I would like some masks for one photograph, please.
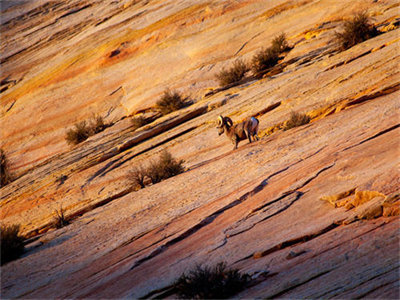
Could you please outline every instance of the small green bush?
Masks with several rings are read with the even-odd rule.
[[[357,44],[362,42],[375,36],[378,35],[378,32],[375,26],[374,26],[369,23],[369,19],[366,12],[359,12],[352,17],[352,19],[344,22],[344,31],[342,32],[336,33],[336,39],[340,50],[345,50],[350,48]]]
[[[0,149],[0,187],[2,187],[6,185],[11,181],[11,177],[9,172],[8,169],[8,165],[5,153],[4,153],[3,149]]]
[[[137,187],[144,188],[146,179],[147,177],[153,185],[167,178],[172,177],[181,173],[184,171],[183,160],[176,160],[167,150],[163,150],[158,160],[151,160],[147,167],[139,166],[135,167],[129,174],[132,184]]]
[[[180,297],[187,299],[225,299],[230,298],[245,288],[249,281],[250,276],[246,274],[241,274],[238,270],[234,269],[231,270],[227,269],[225,263],[220,263],[213,267],[205,267],[197,266],[187,274],[184,274],[175,282],[174,287]]]
[[[231,84],[237,83],[238,82],[244,78],[246,73],[250,70],[247,64],[241,59],[237,59],[229,69],[227,71],[224,67],[216,76],[217,80],[218,79],[220,86],[225,86]]]
[[[55,210],[54,222],[54,226],[58,229],[68,225],[70,224],[70,221],[65,217],[64,210],[61,206],[60,209],[61,210]]]
[[[24,238],[19,235],[19,231],[20,227],[19,225],[1,225],[0,229],[1,241],[1,265],[2,265],[10,261],[18,258],[24,251]]]
[[[184,104],[183,99],[181,94],[180,94],[176,91],[173,92],[167,89],[166,91],[165,89],[163,96],[156,102],[156,106],[161,112],[164,115],[168,114],[172,112],[180,109],[184,107]]]
[[[308,115],[295,112],[292,112],[290,118],[284,124],[282,129],[286,131],[287,130],[296,127],[306,124],[310,122],[310,118]]]

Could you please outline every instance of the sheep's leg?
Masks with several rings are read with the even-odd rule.
[[[253,140],[257,140],[258,142],[259,138],[258,135],[256,134],[258,133],[254,133],[253,138]]]
[[[232,138],[232,144],[233,142],[234,146],[233,150],[237,149],[239,141],[236,135]]]
[[[247,136],[249,140],[249,143],[252,143],[251,137],[251,133],[250,130],[246,130]]]
[[[259,138],[258,135],[258,131],[259,123],[257,123],[256,128],[254,130],[253,138],[255,138],[258,142]]]

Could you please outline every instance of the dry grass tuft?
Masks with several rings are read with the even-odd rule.
[[[336,34],[336,40],[339,45],[339,50],[345,50],[350,48],[357,44],[362,42],[375,36],[378,35],[378,32],[375,26],[374,26],[369,23],[369,19],[366,12],[360,12],[355,14],[352,19],[344,22],[344,31]]]
[[[60,206],[60,210],[55,210],[54,222],[54,226],[58,229],[68,225],[70,224],[70,222],[66,217],[64,213],[65,212],[63,208],[61,207]]]
[[[308,115],[295,112],[292,112],[290,117],[283,125],[282,129],[286,131],[286,130],[303,125],[304,125],[310,122],[310,118]]]

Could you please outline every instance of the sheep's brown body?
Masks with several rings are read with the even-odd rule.
[[[232,142],[234,145],[234,149],[238,149],[237,148],[239,141],[247,139],[249,140],[249,143],[251,143],[253,137],[253,141],[259,139],[257,135],[259,122],[256,118],[253,117],[249,118],[242,122],[237,124],[233,124],[232,120],[228,117],[219,116],[218,120],[218,124],[217,129],[220,136],[224,131],[227,136]]]

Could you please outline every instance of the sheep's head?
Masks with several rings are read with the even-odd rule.
[[[232,120],[228,117],[224,117],[220,115],[218,118],[217,122],[217,126],[218,134],[221,135],[224,131],[224,125],[228,127],[228,128],[233,125],[233,124]]]

